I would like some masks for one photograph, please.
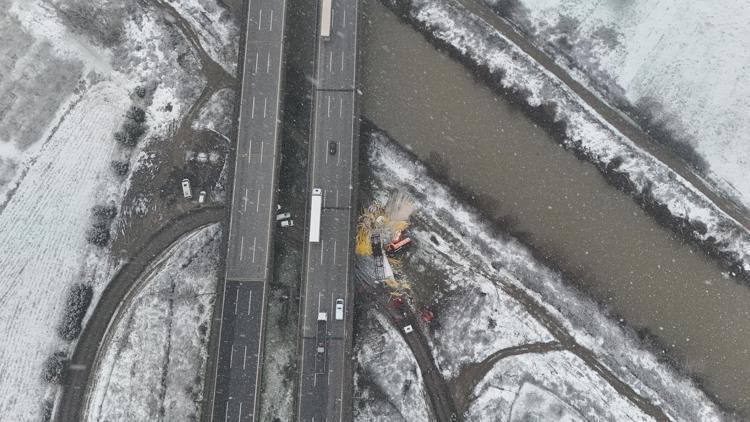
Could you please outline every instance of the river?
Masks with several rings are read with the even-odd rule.
[[[629,197],[608,184],[593,165],[577,160],[573,154],[562,149],[549,134],[503,97],[497,95],[464,66],[436,50],[419,33],[400,20],[376,0],[363,0],[360,77],[362,114],[426,162],[442,168],[448,181],[477,194],[476,206],[490,218],[508,223],[510,229],[562,270],[576,287],[585,291],[634,328],[646,330],[664,346],[669,354],[701,382],[706,391],[727,407],[750,416],[750,294],[750,290],[727,275],[699,249],[687,243],[652,219]]]

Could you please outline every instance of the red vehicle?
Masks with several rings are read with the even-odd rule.
[[[389,244],[388,242],[385,248],[386,253],[392,254],[400,251],[412,241],[409,237],[404,237],[402,231],[397,231]]]

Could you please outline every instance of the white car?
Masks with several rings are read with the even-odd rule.
[[[206,191],[200,191],[198,199],[198,202],[199,204],[203,204],[205,201],[206,195]]]
[[[338,320],[343,320],[344,318],[344,300],[342,299],[338,299],[336,300],[335,311],[335,319]]]
[[[404,332],[404,333],[408,334],[414,331],[413,327],[410,325],[408,325],[403,328]]]
[[[284,220],[279,223],[280,227],[284,228],[285,227],[290,227],[294,226],[294,221],[290,219],[291,220]]]
[[[191,199],[192,197],[192,193],[189,179],[185,178],[186,179],[183,179],[181,183],[183,194],[185,199]]]

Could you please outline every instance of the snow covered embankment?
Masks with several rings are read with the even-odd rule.
[[[525,100],[531,108],[541,107],[556,123],[564,125],[565,135],[561,142],[595,164],[605,175],[628,191],[663,222],[680,231],[723,259],[724,263],[734,271],[750,278],[750,233],[716,206],[687,181],[622,135],[596,114],[568,88],[485,22],[476,18],[462,7],[448,0],[390,0],[393,7],[409,9],[408,17],[430,35],[433,41],[444,46],[500,80],[498,88],[517,94],[525,95]]]
[[[113,326],[114,333],[104,347],[87,410],[86,421],[99,421],[196,420],[199,416],[210,324],[217,281],[217,269],[221,232],[220,225],[214,224],[185,236],[166,253],[137,284],[143,286]]]
[[[414,225],[412,232],[421,248],[431,248],[433,259],[429,264],[452,275],[450,289],[467,292],[476,287],[489,295],[492,288],[489,279],[520,289],[542,308],[581,346],[591,351],[601,365],[641,396],[660,408],[666,415],[675,420],[717,421],[722,419],[722,413],[693,382],[659,361],[655,355],[644,348],[613,321],[607,318],[593,301],[576,294],[559,275],[537,262],[529,250],[514,239],[498,237],[476,212],[458,201],[447,189],[430,178],[424,166],[413,161],[381,135],[374,135],[368,148],[374,176],[386,191],[403,189],[414,197],[419,207],[417,216],[428,224],[424,230]],[[568,377],[533,370],[533,362],[523,359],[519,362],[501,360],[477,387],[475,393],[501,394],[494,408],[508,410],[513,400],[492,385],[498,385],[497,377],[508,383],[523,381],[523,373],[533,371],[537,382],[561,392],[569,404],[576,403],[580,412],[593,405],[602,409],[600,416],[606,419],[609,403],[616,397],[621,415],[628,415],[634,408],[605,381],[591,372],[591,368],[570,352],[556,352],[541,360],[546,365],[567,373]],[[481,331],[487,320],[474,318],[474,312],[465,312],[461,319],[446,326],[467,333],[461,340],[477,343],[469,347],[455,341],[461,333],[439,333],[435,338],[433,352],[444,376],[451,377],[457,374],[456,363],[478,362],[500,349],[530,341],[546,341],[550,338],[539,325],[530,320],[523,309],[496,286],[500,301],[490,297],[478,305],[489,307],[516,320],[515,324],[497,325],[493,330],[507,333],[510,339],[482,335]],[[579,382],[578,376],[585,376],[589,387],[567,388]],[[470,408],[470,414],[488,406],[480,400],[474,403],[480,408]],[[479,311],[476,315],[487,316],[487,311]],[[587,411],[582,413],[589,417],[593,415]]]
[[[358,366],[354,379],[356,390],[354,420],[358,422],[370,422],[386,420],[393,421],[428,421],[427,397],[423,385],[423,379],[418,365],[407,344],[385,316],[371,309],[366,316],[367,328],[359,331],[355,353]],[[384,401],[382,395],[386,396]]]
[[[671,0],[654,2],[647,0],[620,2],[592,0],[520,0],[515,2],[484,0],[487,4],[514,23],[524,35],[542,49],[572,76],[583,84],[593,88],[611,104],[615,104],[688,160],[695,154],[706,163],[696,163],[699,171],[719,190],[750,209],[750,143],[747,135],[750,131],[750,75],[747,71],[750,55],[747,45],[750,4],[744,1],[725,1],[721,3]],[[694,152],[684,150],[683,145],[694,148]]]

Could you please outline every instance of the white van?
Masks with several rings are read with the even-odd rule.
[[[338,299],[336,300],[335,311],[335,319],[338,320],[343,320],[344,316],[344,300],[342,299]]]
[[[191,199],[192,197],[192,193],[189,179],[186,178],[182,180],[182,188],[183,194],[185,199]]]

